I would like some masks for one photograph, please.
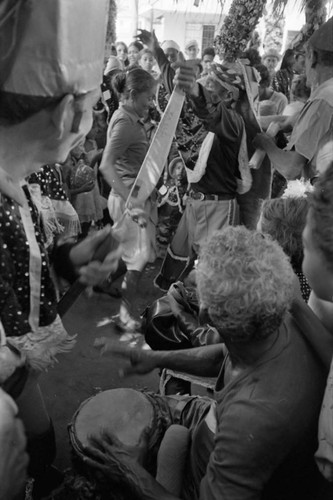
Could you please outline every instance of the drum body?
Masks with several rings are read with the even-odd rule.
[[[156,459],[159,446],[167,426],[157,416],[157,412],[152,398],[149,394],[125,388],[104,391],[84,401],[76,412],[69,427],[69,434],[71,443],[76,456],[83,461],[85,453],[83,448],[88,445],[90,437],[100,437],[103,432],[116,436],[118,440],[127,447],[132,447],[134,455],[141,465],[154,474],[156,470]],[[140,443],[143,431],[147,435],[147,439]]]

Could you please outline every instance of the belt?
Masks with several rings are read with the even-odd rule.
[[[231,195],[225,194],[221,195],[213,194],[207,194],[200,192],[190,191],[189,193],[189,197],[194,200],[202,201],[207,200],[219,201],[220,200],[225,200],[225,201],[234,199],[235,198]]]

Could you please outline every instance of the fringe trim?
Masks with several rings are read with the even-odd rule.
[[[37,331],[29,333],[20,337],[11,337],[10,340],[26,357],[28,365],[33,369],[39,371],[44,371],[58,362],[57,355],[60,354],[70,352],[76,344],[76,335],[70,337],[65,330],[59,317],[50,325],[43,327],[39,327]]]

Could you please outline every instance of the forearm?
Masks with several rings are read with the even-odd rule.
[[[54,246],[51,256],[51,260],[53,264],[54,268],[56,274],[61,277],[72,283],[77,279],[78,275],[74,265],[70,257],[70,253],[72,249],[78,243],[73,239],[72,239],[62,244]]]
[[[223,344],[215,344],[217,345],[204,346],[196,348],[173,351],[149,351],[149,355],[153,358],[156,368],[167,368],[177,371],[181,371],[198,376],[213,377],[218,376],[225,353]]]
[[[297,178],[301,174],[302,170],[306,163],[306,159],[294,151],[285,151],[278,148],[272,140],[271,142],[267,143],[265,147],[266,152],[270,160],[274,166],[276,170],[288,180],[292,180]]]
[[[154,47],[153,53],[159,67],[163,81],[163,82],[168,93],[171,94],[174,86],[173,81],[175,74],[175,72],[163,51],[157,44]]]

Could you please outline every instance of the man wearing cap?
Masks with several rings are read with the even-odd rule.
[[[0,4],[0,191],[0,318],[1,338],[9,337],[11,342],[26,358],[29,371],[12,389],[26,431],[30,461],[29,474],[35,478],[34,499],[40,498],[54,486],[51,466],[55,453],[55,440],[53,426],[45,407],[38,383],[38,371],[52,365],[58,353],[68,351],[76,341],[67,334],[57,313],[56,291],[50,273],[48,254],[45,248],[43,224],[31,193],[23,180],[30,174],[39,170],[44,164],[64,161],[71,150],[86,136],[92,125],[92,109],[100,96],[100,85],[102,77],[107,11],[107,0],[96,2],[92,0],[3,0]],[[56,270],[74,280],[79,277],[83,284],[95,285],[109,275],[113,267],[107,259],[101,263],[94,259],[95,252],[111,235],[107,229],[77,245],[69,242],[55,249],[53,258]],[[0,483],[9,479],[1,476]],[[2,453],[0,460],[7,460]]]
[[[307,85],[312,87],[311,96],[301,111],[293,127],[292,133],[287,147],[284,151],[277,148],[273,140],[265,134],[259,134],[255,140],[256,146],[264,149],[277,170],[287,179],[294,179],[303,176],[310,178],[327,167],[332,154],[333,144],[333,16],[317,30],[308,41],[306,52],[306,67]],[[285,123],[281,123],[282,130],[290,123],[287,119]]]
[[[170,63],[173,63],[177,61],[179,51],[180,51],[179,45],[174,41],[172,40],[165,40],[161,45],[161,49],[162,49],[166,57]]]
[[[185,44],[185,53],[187,57],[188,60],[193,60],[197,59],[199,53],[199,49],[198,42],[195,40],[191,40]]]
[[[281,57],[277,50],[273,48],[269,48],[266,52],[262,57],[263,64],[267,67],[271,77],[272,79],[275,74],[275,69]]]

